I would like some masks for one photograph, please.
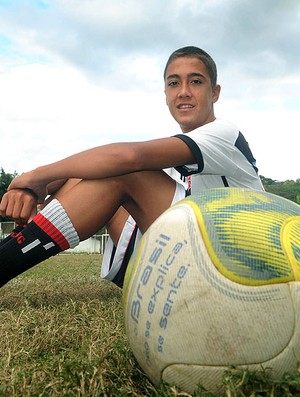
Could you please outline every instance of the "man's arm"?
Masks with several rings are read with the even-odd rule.
[[[195,162],[193,155],[187,145],[182,141],[175,137],[171,137],[143,142],[133,143],[118,143],[106,145],[84,151],[54,163],[37,168],[14,179],[8,189],[20,189],[25,188],[30,189],[37,195],[39,202],[43,202],[48,192],[48,186],[55,181],[73,178],[86,179],[100,179],[124,175],[129,173],[147,170],[161,170],[161,169]]]

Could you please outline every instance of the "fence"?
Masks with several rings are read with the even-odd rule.
[[[97,234],[86,240],[81,242],[77,247],[68,250],[68,252],[81,253],[98,253],[103,254],[104,252],[106,241],[109,234],[105,234],[99,235]],[[0,241],[9,235],[15,227],[15,222],[0,222]]]
[[[0,240],[4,239],[4,238],[10,234],[15,227],[15,222],[0,222]]]

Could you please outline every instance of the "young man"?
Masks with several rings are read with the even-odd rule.
[[[0,247],[0,285],[36,264],[57,253],[74,246],[107,225],[111,238],[104,259],[102,275],[121,287],[127,264],[139,230],[143,234],[157,217],[175,202],[186,196],[186,188],[164,172],[164,168],[175,167],[181,175],[190,179],[191,193],[196,193],[204,189],[230,186],[263,190],[252,154],[243,136],[236,127],[229,123],[215,118],[214,105],[220,94],[215,63],[207,53],[197,47],[185,47],[174,52],[168,60],[164,74],[166,101],[172,115],[180,126],[182,133],[168,138],[132,143],[118,143],[97,147],[77,154],[57,162],[37,168],[14,179],[0,205],[1,213],[12,218],[18,223],[27,226],[14,237],[8,238]],[[35,216],[37,202],[43,204],[43,209]],[[44,200],[51,193],[50,199]]]

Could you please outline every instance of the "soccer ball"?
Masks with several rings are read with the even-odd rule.
[[[139,246],[134,252],[127,270],[124,287],[124,305],[126,329],[130,345],[137,360],[151,381],[156,385],[161,381],[176,385],[188,393],[193,393],[198,383],[209,390],[216,391],[220,387],[224,371],[232,366],[254,370],[271,367],[272,377],[280,377],[286,372],[296,372],[300,354],[300,206],[283,198],[264,192],[233,188],[211,189],[187,198],[170,208],[157,219],[144,235]]]

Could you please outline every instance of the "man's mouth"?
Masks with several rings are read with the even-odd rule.
[[[194,107],[193,105],[189,104],[181,104],[176,107],[179,109],[190,109]]]

